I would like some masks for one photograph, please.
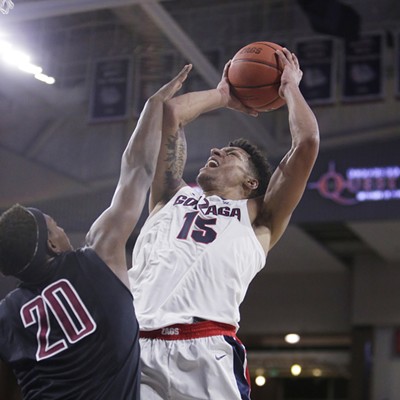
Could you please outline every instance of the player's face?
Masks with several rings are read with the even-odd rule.
[[[220,149],[215,148],[211,149],[210,156],[204,167],[200,169],[198,177],[199,184],[202,185],[202,181],[213,180],[217,180],[218,184],[223,187],[228,186],[242,185],[243,182],[250,173],[250,156],[246,151],[238,147],[225,147]]]
[[[48,237],[57,248],[59,250],[62,252],[72,250],[72,246],[68,237],[62,228],[58,226],[56,222],[49,215],[45,215],[48,231]]]

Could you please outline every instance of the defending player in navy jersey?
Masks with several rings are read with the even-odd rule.
[[[319,149],[319,132],[317,122],[299,89],[302,73],[296,56],[287,50],[276,52],[284,67],[279,93],[287,102],[292,146],[271,176],[270,168],[260,151],[247,141],[239,139],[220,149],[213,148],[204,167],[200,169],[197,179],[201,192],[186,185],[182,178],[186,157],[186,143],[182,127],[205,112],[225,107],[257,115],[254,111],[246,109],[230,93],[227,77],[229,62],[216,89],[184,94],[167,101],[164,108],[163,136],[155,179],[151,188],[150,205],[151,214],[142,229],[133,252],[133,265],[129,273],[141,334],[142,378],[141,395],[147,400],[172,399],[176,400],[201,399],[250,399],[250,386],[247,374],[245,350],[236,335],[240,320],[239,307],[253,278],[264,267],[267,254],[284,233],[293,212],[302,196]]]
[[[0,303],[0,399],[7,399],[46,400],[130,400],[139,399],[140,357],[138,338],[139,331],[128,281],[125,248],[126,242],[138,220],[145,202],[148,189],[153,179],[160,146],[163,115],[163,105],[181,86],[192,66],[187,64],[177,76],[148,100],[122,157],[120,178],[110,205],[92,225],[86,237],[86,247],[74,251],[66,234],[51,217],[36,209],[15,205],[0,216],[0,273],[20,278],[21,284]],[[9,384],[10,368],[16,376],[20,389]]]

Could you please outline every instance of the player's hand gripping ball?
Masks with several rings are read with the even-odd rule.
[[[248,44],[239,50],[232,59],[228,72],[228,78],[234,95],[246,106],[261,112],[276,110],[285,104],[285,100],[280,97],[278,93],[280,85],[280,81],[283,67],[274,51],[283,47],[275,43],[262,41]]]

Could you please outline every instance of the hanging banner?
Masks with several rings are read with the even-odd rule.
[[[147,100],[172,77],[178,72],[182,61],[176,61],[176,55],[174,52],[161,54],[149,52],[149,53],[144,52],[143,54],[138,54],[135,63],[135,70],[134,77],[135,81],[134,86],[134,112],[136,117],[138,118]]]
[[[383,98],[383,35],[380,33],[374,33],[363,36],[356,40],[350,40],[345,42],[344,69],[343,78],[342,99],[345,101],[358,101],[379,99]]]
[[[334,90],[335,84],[334,80],[336,76],[336,62],[334,62],[334,41],[331,39],[323,39],[299,40],[296,44],[296,48],[295,52],[299,60],[301,68],[303,72],[303,77],[300,84],[300,88],[306,100],[311,104],[325,104],[332,103],[334,99]]]
[[[398,327],[394,332],[394,352],[395,356],[399,356],[400,354],[400,330]]]
[[[125,119],[128,115],[130,103],[131,83],[131,62],[130,58],[112,58],[114,59],[98,60],[95,64],[93,74],[93,82],[91,94],[90,113],[89,118],[91,122],[109,121]]]

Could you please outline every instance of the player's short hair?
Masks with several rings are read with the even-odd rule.
[[[0,215],[0,272],[4,275],[14,275],[22,270],[31,260],[35,252],[37,241],[37,225],[34,216],[24,207],[18,204],[16,204]]]
[[[263,196],[265,193],[272,175],[272,168],[267,158],[259,148],[246,139],[240,138],[229,143],[229,147],[238,147],[242,149],[248,153],[250,157],[252,170],[255,176],[259,183],[258,187],[253,191],[250,197],[254,197]]]

